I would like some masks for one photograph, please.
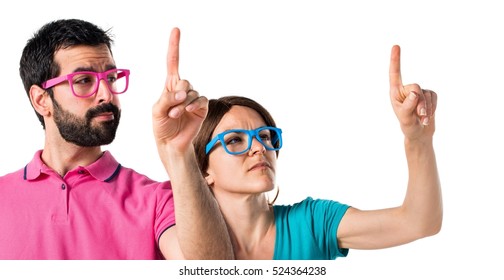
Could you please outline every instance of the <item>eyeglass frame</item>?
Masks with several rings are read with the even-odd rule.
[[[70,87],[74,96],[81,98],[85,98],[89,97],[93,95],[97,92],[99,88],[100,80],[106,80],[107,88],[114,94],[121,94],[127,91],[129,85],[129,81],[130,69],[117,69],[115,68],[102,72],[84,71],[74,72],[67,75],[56,77],[48,80],[42,83],[42,89],[48,89],[55,86],[60,84],[66,81],[68,81]],[[97,77],[97,81],[94,90],[90,94],[86,95],[77,95],[74,90],[73,86],[72,77],[80,74],[89,74],[93,75]],[[124,90],[120,92],[117,92],[112,89],[110,84],[107,80],[107,75],[112,72],[116,72],[118,71],[122,71],[117,75],[122,74],[122,75],[117,77],[117,79],[124,77],[126,78],[126,85]]]
[[[229,154],[234,155],[238,155],[243,154],[250,150],[252,145],[253,137],[257,140],[264,146],[266,150],[271,151],[276,151],[281,149],[283,144],[282,137],[282,131],[280,128],[268,126],[264,126],[251,130],[239,129],[235,129],[227,130],[223,132],[216,135],[206,146],[205,150],[205,154],[208,155],[209,153],[217,143],[220,140],[225,151]],[[227,133],[239,132],[248,134],[249,138],[248,145],[246,149],[241,152],[232,152],[227,149],[225,142],[224,135],[229,134]],[[259,135],[258,132],[264,130],[273,130],[277,132],[278,138],[277,142],[279,146],[271,148],[265,145]]]

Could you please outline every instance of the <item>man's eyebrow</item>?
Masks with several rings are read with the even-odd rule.
[[[76,72],[98,72],[97,70],[92,67],[79,67],[73,70],[74,74]],[[116,69],[117,67],[114,65],[110,64],[105,67],[106,70]]]

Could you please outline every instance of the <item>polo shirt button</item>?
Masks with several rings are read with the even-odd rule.
[[[65,184],[62,184],[61,187],[62,190],[65,190],[66,187]]]
[[[84,170],[80,170],[79,169],[78,174],[83,174],[86,172]]]

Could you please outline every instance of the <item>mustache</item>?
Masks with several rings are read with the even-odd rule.
[[[86,114],[86,119],[90,120],[90,119],[103,113],[107,113],[109,112],[113,113],[114,117],[118,115],[120,110],[119,109],[118,107],[111,103],[105,103],[93,108],[88,110],[88,112]]]

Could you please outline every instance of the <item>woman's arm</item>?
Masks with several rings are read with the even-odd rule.
[[[153,107],[153,130],[160,158],[170,178],[174,199],[176,226],[166,231],[160,239],[160,250],[166,258],[207,259],[232,259],[234,256],[231,243],[224,220],[216,201],[212,195],[198,167],[192,142],[199,130],[208,110],[208,100],[194,91],[188,81],[180,79],[178,71],[180,31],[175,27],[171,33],[167,61],[168,73],[164,89],[160,98]]]
[[[350,208],[343,218],[338,229],[337,238],[341,248],[374,249],[396,246],[438,233],[441,228],[443,213],[441,190],[433,144],[433,136],[435,129],[435,113],[437,102],[437,94],[432,91],[423,89],[417,84],[402,86],[400,67],[400,51],[399,46],[394,46],[392,50],[390,69],[390,96],[393,108],[399,121],[405,137],[405,150],[408,166],[409,177],[407,191],[403,204],[399,207],[377,210],[364,211],[354,208]]]

